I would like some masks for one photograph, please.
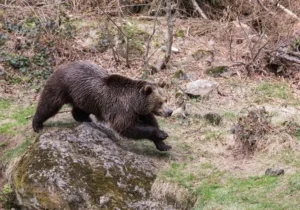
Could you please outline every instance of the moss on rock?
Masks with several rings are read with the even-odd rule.
[[[18,205],[25,209],[121,209],[130,209],[130,206],[136,206],[140,202],[150,200],[150,194],[151,186],[155,178],[154,167],[152,163],[146,158],[121,149],[104,133],[99,130],[86,125],[81,125],[74,129],[60,130],[43,134],[39,138],[20,159],[14,166],[10,176],[12,185],[18,201]],[[157,209],[161,209],[157,203]]]

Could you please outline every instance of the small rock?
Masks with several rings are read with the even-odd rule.
[[[220,115],[216,113],[208,113],[204,115],[204,119],[205,119],[210,123],[213,125],[219,125],[221,123],[222,119]]]
[[[189,114],[191,113],[192,109],[192,107],[190,103],[186,103],[185,106],[185,112]]]
[[[1,64],[0,66],[0,78],[3,77],[5,77],[6,73],[4,70],[4,68]]]
[[[265,173],[265,175],[270,176],[277,176],[284,175],[284,169],[280,169],[268,168]]]
[[[100,199],[99,204],[100,202],[100,207],[104,207],[104,205],[108,203],[109,201],[110,203],[111,197],[105,196],[101,196]]]
[[[172,52],[177,53],[179,53],[179,49],[176,48],[172,46],[172,50],[171,48]],[[167,49],[167,47],[166,46],[162,46],[161,49],[162,51],[166,51]]]
[[[235,134],[238,128],[238,125],[234,124],[236,125],[234,125],[230,128],[230,132],[233,134]]]
[[[181,117],[186,118],[188,115],[182,107],[178,107],[180,108],[175,109],[172,114],[173,117]]]
[[[219,83],[215,82],[216,81],[212,81],[204,80],[200,79],[192,82],[187,83],[185,93],[189,95],[196,96],[207,97],[212,91],[218,87]]]

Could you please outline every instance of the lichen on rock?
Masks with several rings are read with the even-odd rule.
[[[163,209],[159,203],[151,200],[150,196],[151,186],[155,178],[155,168],[152,162],[147,158],[122,149],[103,131],[94,127],[87,123],[85,123],[73,129],[55,130],[42,134],[37,140],[12,168],[9,174],[9,179],[16,195],[18,203],[23,209],[136,209]]]

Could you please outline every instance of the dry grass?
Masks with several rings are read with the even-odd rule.
[[[291,122],[286,124],[285,126],[274,126],[271,122],[272,115],[266,111],[265,107],[259,108],[255,107],[251,107],[244,110],[242,116],[240,116],[234,130],[236,147],[235,154],[237,156],[245,156],[252,155],[256,152],[268,153],[266,154],[271,155],[279,154],[280,152],[288,149],[296,151],[299,151],[300,146],[297,140],[298,128],[297,124]]]
[[[158,177],[153,184],[151,190],[153,197],[169,204],[172,204],[175,208],[185,210],[191,209],[195,204],[197,199],[197,197],[190,192],[185,188],[180,186],[176,183],[173,183],[162,180]]]
[[[264,107],[262,108],[256,108],[251,107],[242,111],[245,113],[244,116],[240,116],[236,125],[234,129],[235,139],[237,150],[242,154],[248,155],[253,154],[256,150],[260,150],[265,147],[265,135],[273,131],[271,124],[271,116],[267,112]]]

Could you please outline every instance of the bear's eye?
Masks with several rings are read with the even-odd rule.
[[[160,102],[159,105],[162,106],[163,104],[163,102]]]

